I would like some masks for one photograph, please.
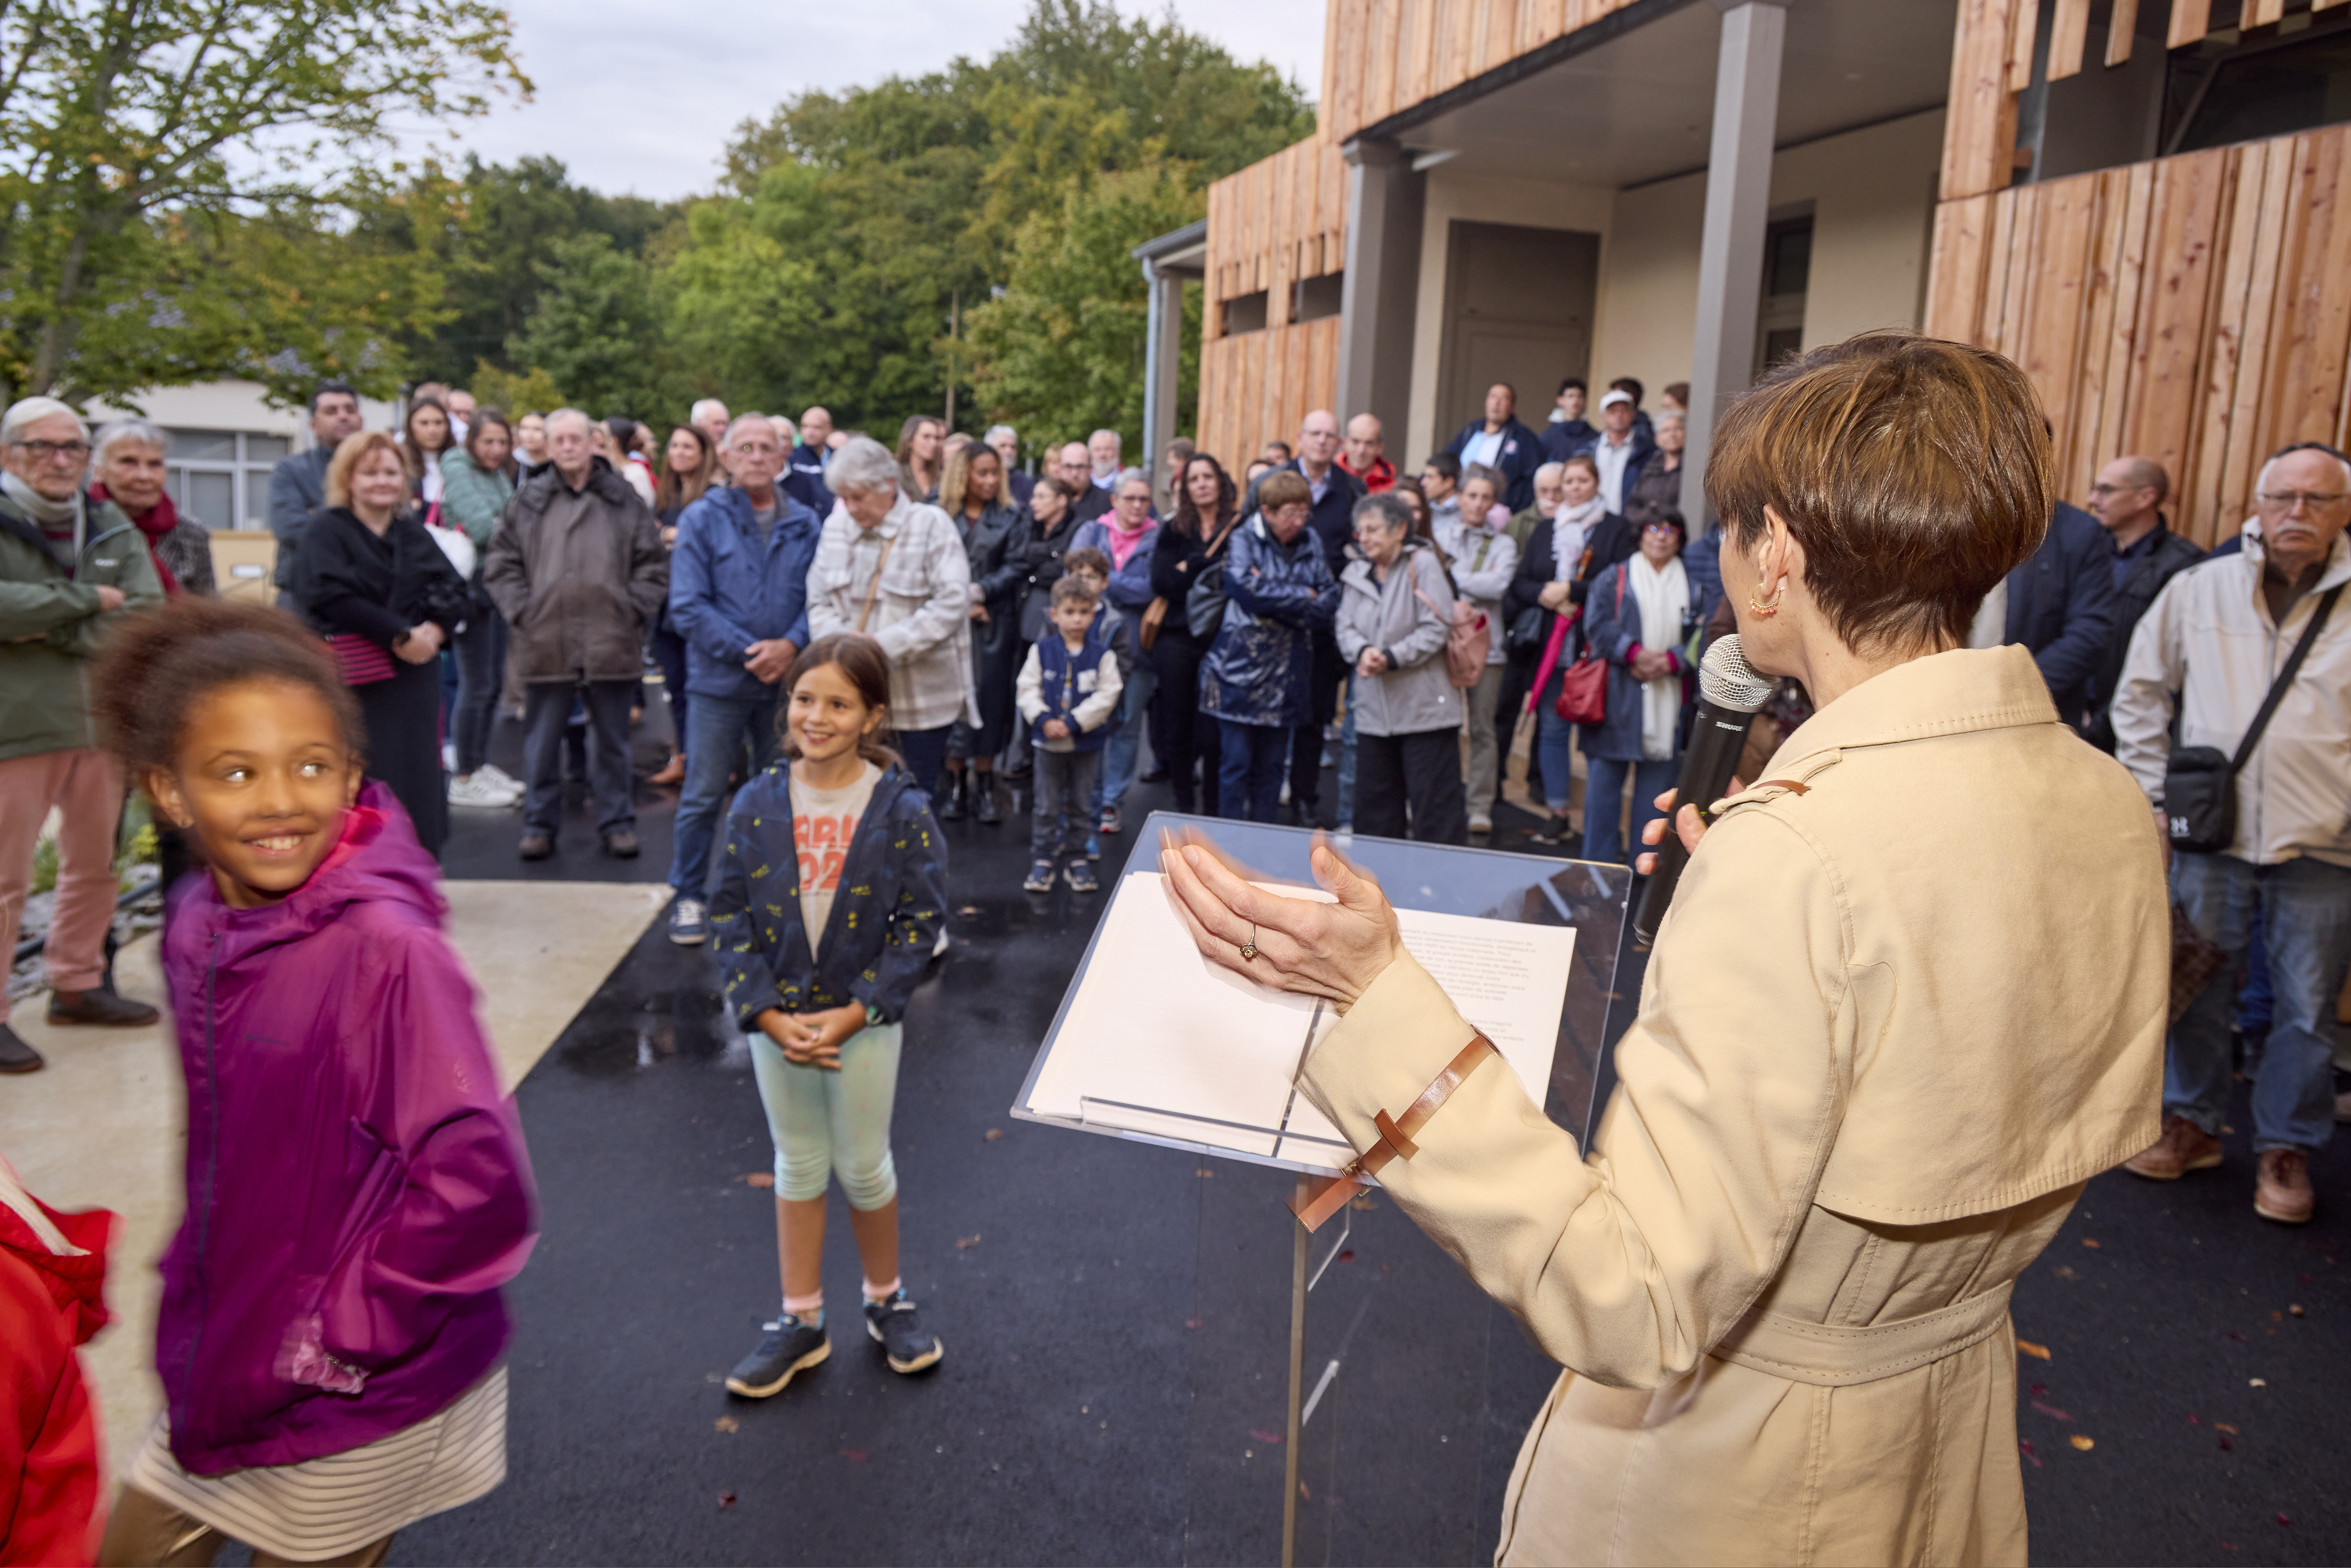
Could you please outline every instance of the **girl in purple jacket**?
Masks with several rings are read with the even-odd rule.
[[[535,1238],[535,1194],[522,1138],[475,1017],[472,985],[442,933],[435,866],[387,789],[363,780],[358,712],[323,646],[280,611],[219,601],[183,600],[124,627],[99,664],[95,706],[133,777],[209,868],[174,889],[163,954],[187,1089],[186,1216],[164,1256],[156,1356],[167,1409],[130,1468],[101,1550],[101,1563],[206,1563],[226,1537],[250,1543],[256,1562],[381,1563],[396,1530],[484,1494],[504,1479],[507,1316],[499,1287],[519,1270]]]

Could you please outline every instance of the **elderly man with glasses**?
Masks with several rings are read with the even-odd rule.
[[[106,976],[103,947],[117,897],[112,860],[126,785],[120,763],[99,745],[87,704],[87,665],[125,612],[162,602],[162,592],[146,541],[117,505],[88,497],[82,487],[91,454],[89,431],[74,410],[49,397],[20,401],[0,417],[0,951],[14,953],[40,829],[53,807],[58,813],[57,898],[45,947],[50,1024],[146,1025],[158,1019],[155,1008],[117,996]],[[8,1002],[0,992],[0,1071],[26,1072],[43,1066],[42,1057],[7,1025]]]
[[[2189,918],[2227,957],[2170,1030],[2161,1139],[2126,1164],[2136,1175],[2165,1181],[2224,1163],[2220,1135],[2233,1082],[2228,1028],[2233,977],[2258,924],[2274,990],[2273,1026],[2252,1085],[2256,1214],[2278,1223],[2307,1223],[2315,1212],[2307,1161],[2331,1136],[2336,1108],[2333,1085],[2336,1001],[2351,960],[2351,823],[2346,823],[2346,762],[2351,747],[2351,612],[2336,603],[2351,580],[2351,459],[2334,448],[2310,442],[2284,448],[2263,466],[2237,553],[2213,556],[2177,575],[2160,592],[2135,632],[2111,711],[2118,758],[2147,793],[2167,843],[2179,814],[2167,810],[2176,707],[2179,748],[2209,747],[2232,761],[2300,644],[2309,648],[2240,768],[2219,787],[2235,791],[2234,835],[2221,850],[2171,852],[2171,891]]]

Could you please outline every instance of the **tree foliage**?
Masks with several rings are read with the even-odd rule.
[[[381,308],[330,317],[321,303],[272,296],[242,265],[263,256],[344,298],[332,304],[384,307],[425,288],[429,252],[391,256],[351,233],[358,211],[324,212],[377,193],[330,171],[357,168],[355,154],[385,144],[391,123],[480,113],[496,87],[528,88],[509,57],[506,16],[484,0],[12,0],[0,9],[0,380],[9,396],[52,390],[80,395],[133,391],[162,369],[262,374],[308,350],[366,382],[392,373]],[[230,318],[256,300],[298,329],[291,343],[234,329]],[[328,281],[319,273],[355,261],[364,276]]]

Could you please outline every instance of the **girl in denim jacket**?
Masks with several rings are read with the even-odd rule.
[[[726,1382],[736,1395],[766,1398],[829,1356],[820,1278],[828,1179],[839,1174],[863,1268],[865,1326],[896,1373],[920,1373],[944,1355],[899,1278],[896,1181],[889,1138],[905,1007],[930,958],[945,912],[945,852],[927,798],[886,745],[889,661],[873,638],[846,632],[819,639],[799,656],[787,679],[783,758],[738,791],[728,817],[721,884],[711,909],[727,1002],[751,1040],[756,1076],[773,1136],[783,1311]]]

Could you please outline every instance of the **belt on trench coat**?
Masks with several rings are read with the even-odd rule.
[[[2006,1324],[2012,1281],[1935,1312],[1864,1327],[1806,1322],[1758,1309],[1750,1312],[1712,1352],[1715,1357],[1771,1375],[1818,1386],[1844,1386],[1884,1379],[1952,1356],[1991,1336]]]

